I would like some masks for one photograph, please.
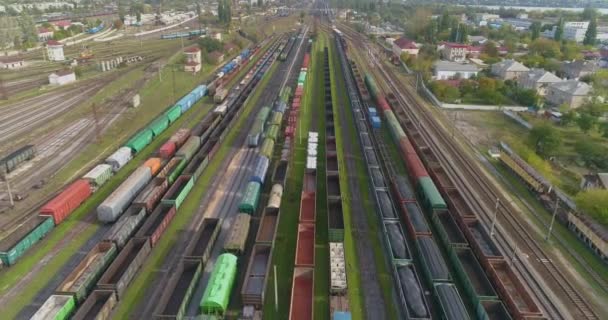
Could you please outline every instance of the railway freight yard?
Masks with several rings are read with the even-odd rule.
[[[599,256],[548,244],[512,197],[461,135],[455,133],[442,110],[432,107],[405,69],[391,63],[382,46],[339,19],[325,0],[295,8],[281,7],[259,20],[257,37],[244,28],[224,35],[221,62],[200,58],[209,54],[199,32],[210,28],[189,14],[172,15],[175,26],[156,33],[151,25],[138,32],[109,28],[110,12],[97,31],[107,34],[81,42],[87,46],[67,46],[64,53],[75,59],[92,52],[96,53],[74,66],[40,61],[2,75],[0,109],[0,308],[3,319],[499,319],[605,319],[608,314],[608,268]],[[44,78],[51,71],[62,77],[79,68],[76,80],[61,86],[49,86]],[[600,267],[586,268],[576,254],[597,257]],[[32,59],[39,53],[34,50],[23,55]]]

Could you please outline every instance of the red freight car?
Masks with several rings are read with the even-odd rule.
[[[191,134],[191,130],[186,128],[180,128],[179,130],[172,135],[169,139],[169,141],[171,141],[175,143],[177,148],[181,147],[188,139],[189,138]]]
[[[382,95],[378,95],[377,99],[376,100],[378,107],[378,109],[382,111],[382,112],[386,111],[391,110],[390,106],[387,101],[386,98]]]
[[[86,180],[80,179],[71,184],[58,195],[41,208],[40,215],[48,215],[52,216],[56,225],[58,224],[71,214],[74,210],[90,196],[92,192],[89,182]]]
[[[139,231],[136,235],[136,237],[142,237],[150,239],[150,246],[154,247],[175,215],[176,211],[175,205],[171,207],[160,205],[154,211],[146,221]]]
[[[159,154],[161,158],[166,159],[168,159],[172,157],[175,153],[177,149],[175,142],[171,141],[168,141],[162,145],[159,150]]]
[[[314,266],[315,246],[315,228],[314,223],[301,223],[298,225],[297,246],[296,244],[295,267],[301,267],[305,266],[312,267]]]
[[[314,279],[314,268],[302,267],[296,267],[294,270],[292,287],[289,320],[313,320],[313,307]]]
[[[299,222],[315,222],[316,200],[316,196],[315,192],[302,192],[301,199],[300,211]]]
[[[420,178],[429,176],[427,171],[422,162],[415,151],[413,147],[407,138],[408,137],[404,137],[399,140],[400,149],[404,158],[411,178],[414,183]]]
[[[490,273],[488,274],[495,286],[501,298],[506,305],[509,311],[514,317],[516,319],[522,319],[529,317],[542,316],[542,313],[516,274],[512,270],[506,261],[496,261],[491,263]]]

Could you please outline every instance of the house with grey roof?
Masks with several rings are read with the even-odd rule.
[[[491,66],[491,73],[496,76],[503,80],[514,80],[518,78],[522,74],[529,71],[529,68],[518,62],[514,60],[509,59],[496,63]]]
[[[581,184],[581,190],[598,189],[608,189],[608,173],[598,173],[594,174],[588,174],[584,175]]]
[[[570,62],[562,62],[561,70],[568,79],[578,79],[585,76],[594,74],[600,67],[598,63],[594,61],[577,60]]]
[[[546,96],[547,88],[550,84],[562,81],[563,80],[552,73],[547,71],[543,69],[531,69],[530,71],[523,73],[517,78],[517,82],[519,86],[523,88],[528,89],[536,90],[539,96]]]
[[[585,103],[591,93],[591,86],[583,82],[576,80],[567,80],[550,84],[547,89],[546,100],[553,105],[558,106],[565,104],[574,109],[579,107]]]
[[[458,77],[461,79],[468,79],[472,77],[477,75],[480,70],[476,65],[471,64],[467,64],[449,61],[440,60],[440,61],[435,62],[433,69],[433,78],[436,80],[445,80],[452,79]]]

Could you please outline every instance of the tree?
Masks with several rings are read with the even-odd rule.
[[[596,168],[600,170],[604,170],[608,169],[608,149],[598,143],[587,140],[579,141],[575,146],[575,150],[588,167]]]
[[[530,27],[531,31],[531,39],[534,40],[540,37],[540,35],[541,23],[538,21],[534,21]]]
[[[141,13],[142,12],[138,11],[136,13],[136,20],[138,23],[141,22]]]
[[[594,189],[581,192],[576,195],[575,200],[578,209],[594,218],[595,220],[604,225],[608,225],[608,190]]]
[[[582,20],[590,20],[597,17],[597,10],[593,8],[589,7],[586,7],[583,12],[582,15]]]
[[[257,3],[257,5],[260,9],[263,5],[263,0],[258,0]]]
[[[553,127],[549,124],[543,123],[533,127],[530,131],[528,135],[528,140],[530,144],[534,149],[536,153],[544,157],[550,157],[556,154],[559,149],[561,145],[561,137],[559,132]]]
[[[597,121],[597,118],[592,115],[588,113],[582,113],[576,120],[576,122],[579,127],[584,133],[588,133],[595,125]]]
[[[564,41],[562,44],[561,48],[562,56],[562,60],[575,60],[582,59],[581,49],[580,47],[576,42],[572,41]]]
[[[28,48],[35,44],[38,40],[37,36],[37,32],[34,21],[31,16],[24,12],[22,12],[18,20],[19,28],[21,32],[21,44],[23,48]]]
[[[125,18],[125,9],[123,4],[119,0],[118,5],[118,11],[119,19],[124,22]]]
[[[596,43],[597,31],[597,22],[595,17],[593,17],[590,22],[584,38],[583,44],[588,45],[593,45]]]
[[[559,58],[561,54],[559,43],[555,41],[549,40],[551,39],[538,38],[531,43],[529,47],[530,53],[540,55],[545,58]]]
[[[440,18],[439,29],[440,33],[441,32],[448,30],[450,27],[450,16],[447,10],[445,10]]]
[[[556,27],[554,35],[554,40],[557,41],[561,41],[563,36],[564,28],[564,23],[563,18],[560,18]]]
[[[499,54],[498,49],[494,43],[495,42],[489,41],[488,40],[484,46],[483,51],[483,52],[489,56],[490,57],[498,57]]]
[[[199,41],[199,47],[207,52],[220,51],[222,50],[222,43],[218,40],[213,38],[205,37],[206,38],[201,38]]]
[[[517,90],[514,98],[522,105],[525,106],[536,106],[538,103],[539,97],[535,89],[521,89],[517,88],[516,90]]]
[[[602,137],[607,138],[608,138],[608,122],[605,122],[600,125],[600,132],[602,133]]]
[[[577,117],[576,113],[573,111],[568,111],[564,113],[563,113],[561,118],[560,123],[562,126],[568,126],[576,121],[576,117]]]

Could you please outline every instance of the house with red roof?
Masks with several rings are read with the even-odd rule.
[[[69,28],[72,24],[70,20],[61,20],[52,22],[50,22],[54,25],[59,28],[61,28],[65,29]]]
[[[64,61],[65,59],[63,48],[63,44],[55,40],[50,40],[46,42],[47,51],[47,55],[49,60],[52,61]]]
[[[37,30],[39,42],[40,41],[43,42],[52,39],[54,32],[53,30],[48,28],[41,27]]]
[[[407,53],[410,55],[417,56],[419,52],[419,48],[417,44],[412,40],[402,37],[401,38],[394,40],[392,44],[392,49],[394,54],[398,57],[400,57],[402,53]]]
[[[201,70],[201,49],[196,46],[185,48],[184,53],[186,57],[186,61],[184,66],[184,70],[187,72],[193,72],[195,73]]]

